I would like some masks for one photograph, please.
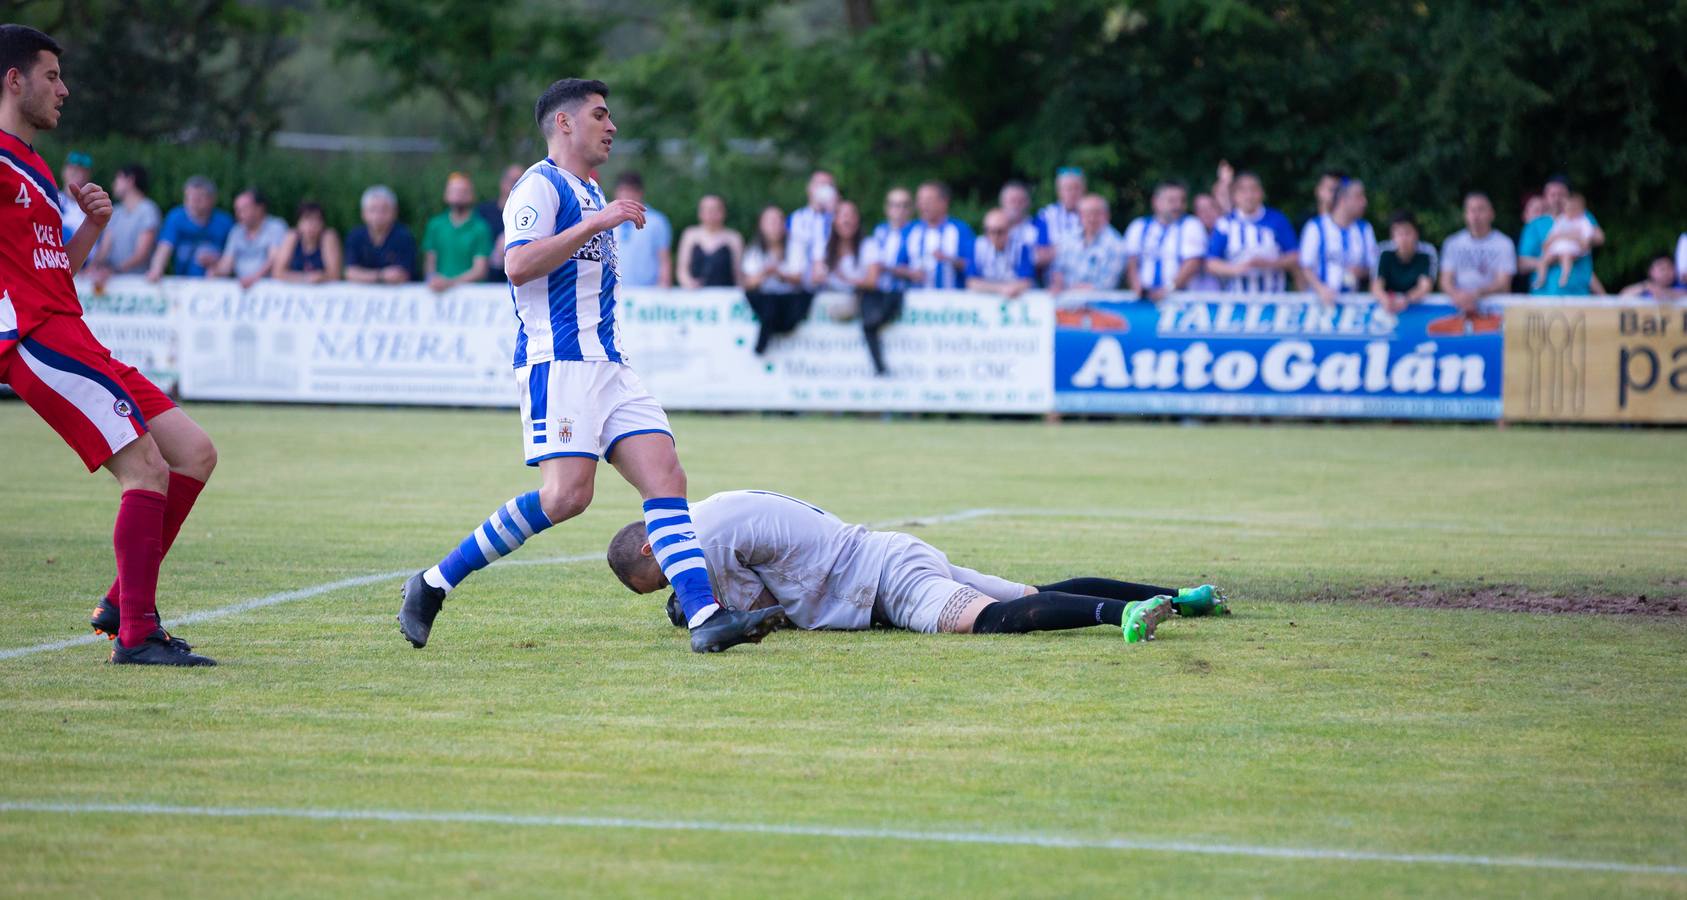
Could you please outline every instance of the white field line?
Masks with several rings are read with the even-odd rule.
[[[1412,865],[1438,865],[1679,876],[1687,875],[1687,866],[1554,858],[1422,853],[1397,853],[1348,849],[1067,836],[1058,834],[963,832],[697,820],[676,820],[560,815],[523,815],[481,812],[441,812],[273,807],[221,807],[130,804],[0,801],[0,813],[105,814],[124,816],[172,816],[214,818],[275,818],[329,821],[373,821],[393,823],[492,825],[525,828],[577,828],[771,835],[851,840],[879,840],[943,844],[1028,846],[1045,848],[1186,854],[1313,861],[1367,862]]]

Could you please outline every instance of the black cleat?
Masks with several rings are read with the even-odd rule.
[[[115,665],[152,665],[186,667],[216,666],[216,662],[211,658],[196,654],[184,649],[185,643],[173,638],[161,628],[156,630],[137,647],[127,647],[119,640],[114,640],[109,662]]]
[[[119,607],[108,598],[102,598],[91,613],[90,624],[95,633],[114,641],[118,636],[121,620]],[[192,646],[187,642],[166,632],[167,639],[183,652],[192,651]]]
[[[401,592],[403,600],[397,619],[404,637],[417,649],[425,647],[428,641],[432,625],[441,609],[446,597],[446,592],[427,583],[423,577],[423,573],[419,572],[405,582]]]
[[[690,630],[691,646],[694,652],[703,653],[719,652],[742,643],[758,643],[768,634],[787,621],[784,610],[778,606],[771,606],[759,610],[743,612],[723,607],[698,626]]]
[[[684,627],[687,623],[686,618],[680,605],[676,593],[671,593],[666,603],[666,608],[667,614],[672,624],[677,627]]]

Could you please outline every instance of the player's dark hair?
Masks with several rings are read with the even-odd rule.
[[[603,81],[572,78],[565,78],[552,83],[539,97],[535,106],[536,121],[542,132],[549,134],[556,112],[566,106],[575,106],[593,94],[607,98],[610,92],[608,87]]]
[[[136,189],[144,195],[149,191],[150,179],[148,171],[142,164],[129,164],[118,169],[116,174],[130,179]]]
[[[1348,177],[1345,172],[1332,168],[1325,168],[1320,174],[1320,181],[1327,178],[1334,179],[1339,183],[1346,181]]]
[[[1389,220],[1389,227],[1391,228],[1396,225],[1403,224],[1409,225],[1415,230],[1421,231],[1415,216],[1410,210],[1401,210],[1394,213]]]
[[[639,521],[630,523],[619,530],[611,540],[606,556],[609,567],[616,576],[628,589],[638,593],[637,589],[631,582],[632,575],[643,558],[641,549],[647,539],[646,523]]]
[[[0,78],[15,67],[29,76],[42,50],[62,57],[63,47],[46,33],[29,26],[18,24],[2,24],[0,28]]]
[[[1560,173],[1556,173],[1549,176],[1545,181],[1543,186],[1548,185],[1557,184],[1562,185],[1567,191],[1574,190],[1568,176]]]
[[[1485,192],[1474,190],[1466,193],[1463,198],[1463,202],[1467,204],[1470,200],[1479,198],[1489,203],[1490,206],[1493,206],[1492,200]]]
[[[644,189],[644,183],[640,173],[632,170],[622,172],[616,179],[614,186],[618,188],[624,186],[633,188],[642,192]]]

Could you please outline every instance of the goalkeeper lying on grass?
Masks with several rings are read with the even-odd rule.
[[[1076,578],[1035,588],[950,564],[943,553],[911,535],[851,525],[805,501],[762,490],[718,493],[692,507],[691,519],[703,552],[696,565],[706,565],[718,599],[730,609],[749,610],[779,604],[792,624],[804,629],[861,630],[877,624],[926,633],[1019,633],[1109,625],[1121,628],[1126,642],[1151,641],[1158,625],[1173,614],[1192,616],[1229,612],[1222,594],[1209,585],[1179,589],[1096,578]],[[612,571],[635,594],[653,593],[669,584],[652,553],[670,542],[689,539],[687,524],[666,527],[659,521],[629,523],[612,538],[607,557]],[[670,618],[678,616],[670,601]]]

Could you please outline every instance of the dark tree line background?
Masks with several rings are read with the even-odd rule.
[[[1687,225],[1687,3],[1609,0],[1491,4],[1467,0],[1272,2],[1233,0],[898,0],[704,0],[700,2],[479,0],[28,0],[4,16],[49,28],[73,48],[67,59],[77,104],[59,139],[153,146],[208,141],[235,155],[240,172],[282,166],[264,146],[302,90],[337,91],[370,112],[404,100],[437,104],[451,163],[474,165],[486,186],[504,161],[532,158],[531,98],[553,76],[589,73],[612,83],[626,151],[615,165],[639,165],[660,201],[681,225],[706,188],[727,194],[737,223],[747,224],[762,201],[796,205],[808,167],[830,166],[873,218],[884,187],[936,176],[954,185],[961,211],[976,217],[1005,177],[1025,177],[1047,197],[1056,165],[1081,164],[1123,215],[1142,209],[1154,180],[1170,176],[1205,185],[1220,158],[1262,173],[1275,204],[1300,215],[1319,169],[1334,167],[1364,178],[1371,187],[1373,221],[1396,208],[1415,208],[1435,239],[1456,228],[1459,194],[1477,188],[1494,195],[1504,228],[1516,234],[1520,197],[1553,172],[1567,173],[1582,189],[1611,238],[1598,268],[1611,285],[1636,274]],[[296,84],[272,75],[276,64],[305,44],[331,40],[338,59],[359,58],[381,75],[369,84]],[[394,166],[392,181],[440,167],[411,160]]]

